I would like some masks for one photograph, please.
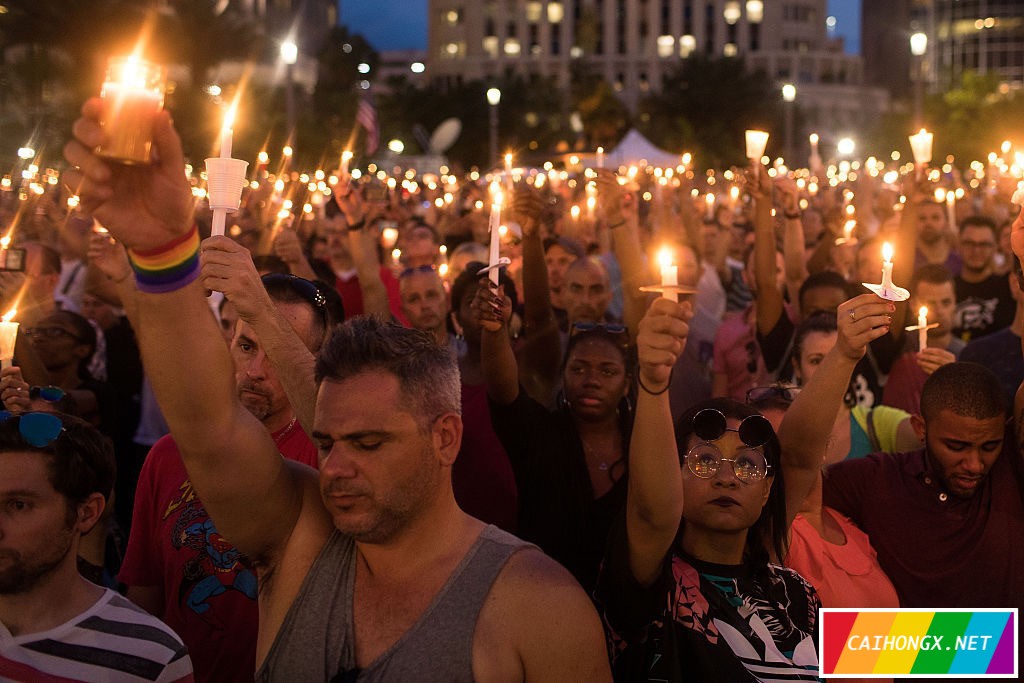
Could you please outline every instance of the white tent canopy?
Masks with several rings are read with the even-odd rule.
[[[614,149],[606,154],[606,166],[612,168],[620,166],[640,165],[642,161],[651,166],[660,167],[676,167],[680,162],[680,155],[674,154],[658,148],[635,129],[631,129]]]

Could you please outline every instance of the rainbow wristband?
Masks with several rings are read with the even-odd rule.
[[[128,249],[129,261],[135,273],[137,288],[143,292],[156,294],[171,292],[184,287],[195,280],[199,274],[199,239],[197,226],[193,226],[189,232],[161,246],[147,250]]]

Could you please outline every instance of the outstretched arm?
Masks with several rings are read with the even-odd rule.
[[[204,241],[202,248],[202,283],[207,289],[223,292],[226,298],[235,305],[240,318],[251,326],[262,348],[274,369],[297,419],[307,435],[312,433],[316,393],[314,374],[315,358],[309,346],[318,347],[322,339],[303,339],[267,293],[248,251],[232,239],[222,236],[214,236]]]
[[[758,331],[763,335],[769,335],[784,312],[782,295],[777,284],[776,242],[771,213],[772,203],[772,187],[764,167],[758,164],[748,172],[748,184],[755,203],[754,212],[754,229],[755,234],[754,253],[756,296],[756,319]]]
[[[779,433],[783,456],[782,463],[786,492],[787,527],[793,520],[820,473],[829,438],[855,366],[864,355],[870,341],[887,334],[895,306],[870,292],[846,301],[838,307],[838,340],[786,412]]]
[[[511,301],[504,293],[502,285],[493,290],[488,279],[482,278],[479,283],[477,291],[472,302],[473,313],[482,328],[481,339],[481,364],[488,395],[496,404],[507,405],[513,403],[519,394],[518,368],[508,331],[508,321],[511,315]]]
[[[193,484],[221,532],[250,557],[261,558],[281,547],[296,522],[302,503],[300,471],[286,467],[266,429],[239,403],[235,392],[233,363],[193,270],[180,269],[175,282],[180,288],[164,293],[138,292],[134,326],[147,375],[178,445]],[[166,245],[191,233],[193,200],[183,172],[184,162],[180,141],[166,111],[155,118],[153,129],[156,162],[145,166],[119,166],[105,162],[92,152],[105,138],[99,122],[102,104],[97,97],[87,101],[73,127],[74,139],[65,146],[65,157],[76,169],[66,173],[69,184],[78,188],[83,208],[102,222],[119,241],[137,252],[160,252]]]
[[[650,585],[657,577],[663,560],[677,533],[683,510],[683,491],[672,417],[667,389],[672,370],[685,345],[692,310],[689,303],[679,304],[663,297],[654,301],[640,324],[640,332],[637,339],[640,387],[630,447],[629,472],[626,517],[630,567],[634,576],[641,584]]]
[[[520,378],[527,393],[541,404],[547,404],[553,394],[557,379],[561,347],[558,328],[550,298],[549,286],[540,229],[540,222],[546,208],[544,200],[537,190],[523,184],[516,188],[513,203],[513,212],[523,230],[522,253],[523,262],[522,271],[525,335],[520,353]]]

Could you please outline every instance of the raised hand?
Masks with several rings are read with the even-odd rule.
[[[95,217],[124,245],[138,249],[148,249],[161,246],[190,230],[192,224],[193,200],[184,170],[185,165],[180,140],[166,111],[161,112],[153,121],[153,163],[146,165],[125,165],[106,162],[93,153],[106,138],[100,123],[101,99],[94,97],[86,101],[81,110],[81,116],[73,125],[74,138],[65,145],[64,156],[74,168],[64,173],[65,184],[79,196],[82,211]]]
[[[130,265],[124,248],[109,234],[94,232],[90,235],[87,255],[88,261],[115,282],[119,282],[130,274]]]
[[[929,347],[926,347],[919,352],[916,359],[919,366],[928,376],[940,367],[956,361],[954,354],[945,349]]]
[[[524,236],[534,236],[539,231],[542,218],[548,206],[544,198],[538,190],[524,184],[519,184],[515,189],[512,204],[512,215],[522,228]]]
[[[491,332],[499,331],[507,324],[511,316],[511,299],[505,295],[503,285],[493,288],[488,278],[484,277],[479,280],[478,287],[471,304],[471,309],[475,318],[484,329]]]
[[[692,307],[689,302],[677,303],[665,298],[659,298],[654,300],[639,325],[637,344],[639,367],[639,377],[642,385],[652,392],[658,392],[668,383],[671,371],[684,349],[689,330],[689,322],[693,315]]]
[[[253,321],[268,302],[268,298],[249,251],[231,239],[225,236],[214,236],[203,241],[201,248],[201,280],[206,289],[223,292],[226,298],[235,305],[240,318],[249,322]]]
[[[838,338],[836,348],[849,359],[856,361],[863,357],[870,342],[888,333],[892,320],[892,315],[895,310],[894,304],[872,293],[865,293],[840,304],[837,311]]]
[[[0,369],[0,398],[5,409],[13,413],[18,413],[32,410],[32,403],[28,383],[23,379],[20,368],[15,367]]]

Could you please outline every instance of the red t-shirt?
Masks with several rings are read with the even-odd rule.
[[[357,275],[348,279],[344,279],[336,276],[334,286],[341,296],[346,318],[351,318],[365,313],[362,290]],[[399,288],[399,283],[388,267],[380,266],[380,277],[386,289],[390,311],[394,317],[404,325],[408,324],[401,310],[401,302]]]
[[[119,579],[129,586],[161,586],[164,603],[161,619],[176,632],[188,648],[193,663],[196,681],[253,681],[258,623],[256,575],[232,545],[220,535],[192,487],[176,444],[170,436],[164,436],[152,447],[141,470],[136,493],[132,528]],[[316,448],[297,422],[272,434],[285,457],[315,467],[317,463]]]

